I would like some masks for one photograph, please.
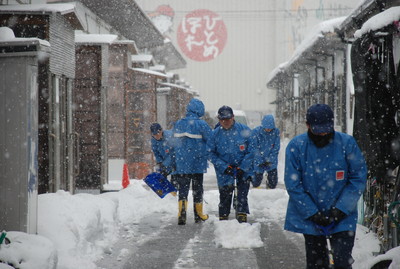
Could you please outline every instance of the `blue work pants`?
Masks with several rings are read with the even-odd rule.
[[[271,189],[275,189],[277,185],[278,181],[278,176],[277,169],[273,169],[269,171],[267,171],[267,180],[266,184],[267,188]],[[255,177],[252,183],[253,183],[253,187],[258,187],[260,186],[263,179],[263,173],[257,173],[256,172]]]
[[[220,200],[219,207],[219,217],[228,217],[230,213],[231,206],[233,201],[234,185],[228,185],[219,187],[219,196]],[[237,208],[236,213],[244,213],[249,214],[248,197],[249,187],[250,185],[249,180],[244,180],[240,177],[237,181]]]
[[[201,173],[197,174],[179,174],[175,175],[175,178],[178,183],[179,191],[178,189],[179,201],[184,200],[188,201],[188,196],[190,187],[190,183],[192,183],[192,187],[193,201],[195,203],[202,203],[203,201],[203,175],[204,174]]]

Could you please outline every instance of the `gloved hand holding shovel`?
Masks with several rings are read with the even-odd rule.
[[[329,216],[326,216],[320,212],[318,212],[309,218],[309,219],[315,223],[317,228],[323,233],[326,238],[327,247],[328,251],[329,264],[329,268],[334,268],[333,250],[332,249],[330,240],[333,228],[338,223],[347,216],[346,215],[346,214],[340,210],[335,207],[333,207],[330,211],[330,212]]]
[[[264,169],[268,168],[271,164],[271,163],[267,161],[265,162],[264,162],[258,165],[259,167]]]
[[[329,264],[329,268],[334,268],[333,250],[332,249],[330,240],[331,236],[331,232],[334,226],[335,226],[335,222],[333,222],[326,226],[317,225],[317,228],[321,230],[324,235],[325,235],[326,239],[328,254]]]

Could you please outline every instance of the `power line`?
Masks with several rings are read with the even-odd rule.
[[[235,14],[233,13],[242,14],[246,14],[253,13],[257,14],[262,13],[296,13],[299,11],[314,12],[318,11],[319,12],[323,12],[336,11],[334,12],[343,11],[341,12],[348,11],[352,11],[355,9],[350,7],[348,8],[344,7],[342,8],[301,8],[300,10],[280,9],[273,9],[251,10],[213,10],[213,12],[220,14]],[[188,13],[193,12],[193,10],[174,10],[175,13],[183,14],[187,14]],[[148,13],[155,12],[147,10],[144,12]]]
[[[343,16],[347,16],[355,9],[351,8],[344,8],[326,8],[322,9],[314,8],[303,8],[295,11],[287,9],[272,9],[250,10],[212,10],[216,13],[225,19],[234,19],[238,21],[253,20],[277,21],[286,20],[296,19],[298,15],[302,18],[306,18],[310,16],[310,14],[318,14],[319,19],[324,20],[331,18],[339,17]],[[183,10],[175,10],[176,17],[182,17],[187,14],[193,12],[193,10],[189,11]],[[146,13],[150,13],[155,11],[145,11]]]

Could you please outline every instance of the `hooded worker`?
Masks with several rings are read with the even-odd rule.
[[[178,185],[176,181],[174,172],[175,168],[175,159],[173,145],[173,139],[174,141],[172,130],[164,130],[159,123],[154,123],[150,125],[151,137],[152,135],[151,142],[151,147],[157,163],[155,170],[159,172],[166,178],[171,174],[171,182],[174,186],[174,187],[178,189]]]
[[[308,131],[293,138],[286,147],[285,174],[284,179],[289,198],[284,228],[289,231],[304,234],[306,250],[307,268],[330,268],[328,258],[326,236],[330,237],[329,241],[333,251],[333,257],[335,268],[350,268],[353,261],[351,254],[353,249],[358,216],[357,203],[365,189],[367,176],[367,165],[364,157],[354,138],[346,133],[334,131],[334,114],[331,108],[325,104],[316,104],[309,107],[306,116],[306,123]]]
[[[203,214],[203,180],[204,174],[207,170],[207,163],[206,144],[211,133],[211,129],[207,123],[199,117],[204,116],[205,110],[203,102],[193,97],[187,106],[186,111],[186,116],[175,123],[173,131],[175,139],[175,151],[176,175],[179,186],[178,217],[178,225],[182,225],[186,224],[186,216],[188,196],[191,181],[192,185],[194,207],[194,212],[195,222],[198,223],[208,219],[208,215]]]
[[[262,120],[262,125],[253,129],[250,140],[249,150],[252,154],[254,159],[253,167],[254,171],[254,177],[252,182],[254,187],[259,187],[263,179],[264,171],[269,176],[265,186],[269,189],[273,189],[276,187],[278,180],[277,168],[278,164],[278,156],[280,148],[280,131],[275,125],[275,121],[273,115],[265,115]]]

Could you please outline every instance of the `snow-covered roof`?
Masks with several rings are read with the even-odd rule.
[[[246,114],[243,110],[239,110],[233,109],[233,114],[236,116],[246,116]]]
[[[165,78],[167,77],[166,74],[160,72],[154,71],[148,69],[140,68],[131,68],[132,70],[140,72],[145,73],[152,75],[160,76],[161,77],[165,77]]]
[[[15,37],[13,30],[7,27],[0,27],[0,44],[4,46],[5,45],[28,45],[39,44],[42,46],[46,47],[50,47],[50,43],[48,41],[37,38],[23,38]]]
[[[364,20],[364,17],[369,16],[371,15],[369,15],[374,9],[377,4],[377,1],[373,0],[364,0],[359,2],[359,3],[341,24],[340,28],[344,33],[344,34],[347,38],[352,37],[355,30],[358,29],[358,23],[360,23],[360,21]]]
[[[136,55],[132,55],[131,58],[132,62],[145,62],[147,63],[152,61],[153,60],[153,56],[150,54],[140,54]]]
[[[124,40],[117,40],[113,43],[119,44],[123,44],[134,45],[136,51],[138,51],[138,49],[136,45],[135,41],[131,40],[126,40],[126,39]]]
[[[79,17],[76,11],[77,5],[82,9],[82,5],[79,3],[72,2],[70,3],[65,3],[59,4],[61,3],[49,4],[34,4],[12,5],[0,5],[0,14],[8,13],[19,14],[23,14],[27,13],[30,14],[34,14],[49,15],[53,13],[59,13],[64,16],[65,16],[68,21],[73,25],[74,25],[75,29],[83,29],[83,21]]]
[[[132,0],[120,0],[116,1],[104,0],[80,0],[80,2],[95,13],[100,18],[110,25],[126,38],[134,41],[139,49],[147,48],[162,45],[164,41],[164,37],[163,36],[136,2]]]
[[[168,41],[168,42],[165,42],[162,46],[158,46],[153,48],[150,48],[151,53],[153,54],[156,61],[158,63],[162,64],[166,66],[166,70],[171,70],[180,69],[186,67],[186,61],[172,43],[172,42]],[[169,40],[165,39],[165,41]]]
[[[316,45],[319,40],[328,34],[333,33],[339,28],[341,24],[345,19],[347,17],[341,17],[325,21],[324,21],[315,26],[300,44],[296,49],[289,61],[285,62],[281,64],[270,73],[269,73],[267,81],[267,86],[276,76],[276,75],[284,71],[294,63],[301,57],[304,52]]]
[[[363,35],[371,31],[374,31],[382,28],[400,19],[400,7],[392,7],[370,18],[362,25],[361,29],[357,30],[354,34],[354,38],[359,38]]]
[[[50,13],[57,12],[63,15],[66,14],[76,11],[75,10],[76,3],[65,3],[61,4],[57,3],[58,4],[35,4],[13,5],[0,5],[0,10],[2,11],[19,12],[31,12]]]
[[[76,34],[75,37],[75,42],[78,43],[82,43],[101,44],[110,44],[117,40],[118,38],[118,36],[117,35],[107,34]]]
[[[190,90],[190,87],[185,87],[187,86],[171,83],[165,82],[167,83],[158,83],[161,85],[169,87],[177,88],[186,90]]]
[[[292,64],[292,63],[300,57],[303,52],[314,45],[318,40],[318,39],[323,38],[326,34],[335,32],[335,29],[339,28],[340,24],[343,22],[346,17],[341,17],[333,19],[325,21],[324,21],[315,26],[296,49],[291,59],[289,60],[288,65]]]
[[[165,72],[166,68],[165,69],[165,65],[153,65],[155,66],[150,66],[149,69],[152,70],[161,72]]]
[[[279,74],[279,73],[284,72],[285,68],[288,66],[288,62],[283,62],[285,63],[282,63],[275,68],[268,74],[267,79],[267,87],[269,83],[269,82]]]

